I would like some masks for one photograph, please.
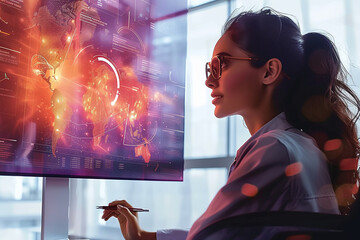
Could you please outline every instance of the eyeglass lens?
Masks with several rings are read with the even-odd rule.
[[[212,57],[211,63],[211,67],[210,67],[213,77],[216,79],[220,78],[220,61],[218,57],[214,57],[213,59]]]
[[[220,59],[217,57],[213,57],[209,63],[206,63],[206,78],[208,78],[210,74],[216,79],[218,79],[220,78],[221,70],[221,66]]]

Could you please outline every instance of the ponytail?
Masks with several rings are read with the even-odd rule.
[[[360,107],[360,101],[354,92],[347,86],[346,81],[347,73],[342,65],[335,46],[329,38],[319,33],[309,33],[303,36],[304,59],[303,68],[296,81],[290,95],[290,101],[286,101],[285,111],[288,121],[296,127],[303,130],[315,139],[319,147],[325,154],[329,162],[329,168],[334,190],[336,194],[340,209],[343,214],[348,214],[350,210],[350,206],[354,201],[354,196],[358,190],[357,182],[358,180],[358,173],[357,171],[360,148],[355,124],[359,117]],[[351,113],[349,104],[357,110],[355,114]]]

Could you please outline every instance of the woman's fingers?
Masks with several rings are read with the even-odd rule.
[[[121,209],[121,207],[116,210],[104,210],[103,212],[102,219],[104,219],[106,221],[113,216],[117,218],[122,222],[124,221],[126,216],[130,217],[133,216],[137,218],[138,216],[136,212],[132,212],[128,209],[131,208],[133,208],[131,204],[124,200],[117,200],[112,202],[111,202],[107,205],[112,206],[124,206],[127,210],[130,215],[126,215],[125,216],[126,212],[121,212],[124,214],[119,214],[121,213],[117,210]]]
[[[122,214],[128,221],[135,221],[136,217],[128,208],[122,205],[117,205],[118,213]]]
[[[124,200],[118,200],[110,203],[109,202],[109,206],[117,206],[116,210],[105,209],[102,218],[106,221],[112,217],[116,217],[117,218],[120,225],[120,228],[123,235],[125,239],[139,239],[143,231],[140,227],[139,224],[137,217],[137,213],[135,212],[131,212],[130,209],[133,208],[131,204]]]
[[[109,206],[114,206],[119,205],[124,206],[129,209],[129,208],[133,208],[134,207],[125,200],[116,200],[118,201],[114,201],[110,203],[109,202]],[[137,212],[132,212],[130,213],[136,217],[138,217],[138,216]]]
[[[104,210],[103,212],[102,219],[107,220],[111,214],[111,212],[107,210]]]
[[[113,217],[111,216],[117,217],[119,216],[119,212],[116,210],[105,210],[103,214],[102,219],[104,219],[106,221],[111,217]]]
[[[118,219],[120,224],[121,230],[124,236],[128,236],[127,238],[125,237],[125,239],[139,239],[139,235],[140,236],[142,231],[139,225],[139,223],[137,217],[126,207],[122,205],[117,205],[117,207],[119,214],[120,214]],[[121,216],[124,219],[120,220]]]

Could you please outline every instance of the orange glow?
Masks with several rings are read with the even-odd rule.
[[[51,22],[44,22],[49,16],[47,11],[43,11],[34,19],[34,26],[41,26],[41,28],[33,28],[34,41],[39,46],[32,48],[35,57],[32,63],[32,72],[36,74],[29,80],[30,90],[34,99],[28,100],[30,107],[41,113],[40,121],[37,115],[38,120],[47,125],[52,132],[52,152],[55,157],[56,147],[58,142],[64,143],[72,135],[67,133],[68,126],[72,121],[72,116],[79,110],[78,117],[94,126],[84,134],[88,139],[92,136],[92,149],[108,149],[105,145],[109,138],[104,131],[110,120],[112,126],[117,127],[120,135],[124,136],[124,131],[130,131],[131,136],[138,147],[133,147],[135,151],[135,156],[143,158],[146,163],[150,162],[151,154],[148,140],[143,140],[148,134],[146,127],[138,123],[147,121],[148,111],[149,91],[148,87],[140,82],[132,67],[123,65],[120,59],[113,59],[116,71],[105,65],[95,61],[92,55],[85,52],[75,28],[80,27],[75,25],[75,20],[71,20],[71,27],[53,26]],[[120,84],[116,85],[117,81],[114,76],[114,71],[119,74]],[[82,11],[83,7],[79,5],[78,12]],[[29,113],[29,118],[34,117],[34,113]],[[64,42],[59,40],[65,40],[68,44],[64,47]],[[37,106],[39,102],[44,105]],[[113,100],[118,97],[116,101]]]
[[[148,144],[143,144],[145,145],[142,145],[135,147],[135,156],[137,157],[141,156],[144,160],[145,163],[149,163],[151,155],[148,147]]]
[[[10,35],[10,34],[1,30],[0,29],[0,33],[6,35]]]
[[[257,195],[258,193],[258,188],[254,185],[247,183],[246,183],[242,186],[241,190],[242,194],[248,197],[253,197]]]
[[[142,157],[147,164],[150,160],[151,155],[148,146],[149,143],[143,139],[144,137],[135,122],[143,116],[147,116],[148,94],[148,89],[138,81],[137,77],[131,68],[124,67],[121,80],[122,85],[118,90],[119,97],[115,104],[111,103],[114,98],[114,86],[110,84],[114,83],[114,74],[110,69],[103,65],[101,65],[95,69],[95,76],[89,81],[81,101],[88,118],[94,123],[93,135],[94,137],[94,146],[98,146],[102,137],[103,137],[107,122],[113,115],[118,124],[119,130],[123,131],[127,118],[129,121],[128,131],[130,131],[130,135],[139,142],[143,142],[145,144],[135,147],[135,157]],[[104,141],[107,142],[107,137]]]
[[[288,240],[310,240],[313,238],[309,235],[305,234],[298,234],[290,236],[289,236],[285,239]]]
[[[129,120],[132,121],[136,120],[137,115],[134,110],[130,113]]]
[[[128,67],[124,67],[123,70],[123,77],[126,77],[130,79],[132,78],[136,78],[136,76],[132,68]]]
[[[289,177],[289,176],[293,176],[299,174],[302,170],[303,166],[302,163],[297,162],[299,163],[295,163],[288,165],[285,169],[285,175]]]
[[[356,158],[345,158],[347,159],[342,159],[340,162],[339,166],[340,170],[356,170],[357,168],[358,163],[358,159]]]
[[[332,151],[339,150],[342,146],[342,141],[339,139],[330,139],[332,140],[328,140],[325,144],[324,147],[324,151]]]
[[[335,190],[335,194],[339,205],[342,206],[347,206],[350,202],[350,204],[355,201],[352,195],[358,191],[358,187],[354,184],[344,184],[340,186]]]

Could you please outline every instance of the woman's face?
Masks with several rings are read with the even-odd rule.
[[[206,81],[206,86],[213,90],[212,91],[211,95],[213,99],[212,103],[215,105],[215,109],[214,113],[216,117],[220,118],[232,115],[239,114],[243,116],[252,111],[255,110],[260,103],[262,98],[263,87],[262,80],[264,72],[262,68],[256,68],[252,67],[249,60],[224,59],[222,66],[222,73],[220,78],[216,80],[210,75]],[[250,57],[247,53],[239,48],[230,38],[229,33],[225,33],[218,41],[213,52],[213,57],[219,55],[238,57]]]

